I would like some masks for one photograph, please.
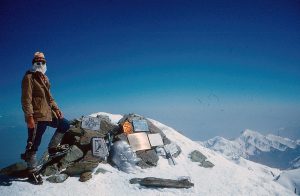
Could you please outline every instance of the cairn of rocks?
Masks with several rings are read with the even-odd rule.
[[[91,130],[82,126],[82,118],[71,121],[70,129],[66,132],[62,140],[61,144],[67,144],[71,147],[66,154],[49,160],[48,152],[45,152],[40,162],[42,166],[40,172],[43,176],[47,176],[47,181],[54,183],[60,183],[65,181],[70,176],[79,176],[79,181],[84,182],[92,178],[92,174],[104,173],[109,172],[101,168],[96,169],[100,163],[107,163],[115,166],[111,159],[111,152],[109,147],[115,142],[122,140],[128,142],[126,133],[124,133],[123,126],[126,121],[132,123],[132,119],[141,119],[146,120],[149,129],[149,133],[160,133],[164,145],[174,144],[176,149],[176,153],[172,154],[173,157],[177,157],[181,151],[180,147],[170,141],[165,134],[148,119],[135,114],[127,114],[116,124],[112,123],[109,117],[105,115],[98,115],[97,117],[100,123],[99,129],[95,130]],[[139,160],[136,165],[142,168],[156,167],[160,155],[165,158],[168,156],[158,153],[157,148],[152,148],[145,150],[140,150],[135,152]],[[0,170],[0,175],[3,175],[19,177],[26,177],[26,166],[25,162],[20,162],[15,164],[14,164]],[[108,150],[107,157],[101,157],[93,155],[92,138],[103,138],[107,142]],[[206,160],[206,157],[198,151],[195,151],[190,154],[191,161],[199,162],[202,167],[213,167],[213,164]]]

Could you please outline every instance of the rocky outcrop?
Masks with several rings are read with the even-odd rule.
[[[81,174],[80,177],[79,181],[84,182],[90,180],[92,177],[92,172],[85,172]]]
[[[207,157],[197,150],[195,150],[191,152],[189,156],[192,162],[197,162],[201,163],[198,165],[202,167],[209,168],[214,167],[214,164],[209,161],[207,161]]]
[[[81,126],[81,120],[73,120],[71,127],[65,135],[62,141],[62,144],[69,144],[70,148],[67,154],[54,162],[43,169],[42,173],[47,176],[52,175],[58,175],[63,170],[62,174],[69,176],[80,176],[84,173],[93,172],[100,162],[107,162],[103,159],[92,155],[92,146],[91,142],[92,138],[103,138],[111,131],[115,131],[118,129],[118,125],[113,124],[107,116],[97,116],[100,120],[100,129],[95,131],[96,130],[83,129]],[[85,173],[80,179],[80,181],[84,181],[89,180]]]

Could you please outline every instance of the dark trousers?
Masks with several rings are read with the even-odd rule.
[[[42,137],[48,125],[49,126],[55,128],[57,128],[55,133],[54,134],[58,133],[62,133],[63,134],[68,130],[70,126],[68,120],[67,120],[64,118],[60,119],[54,119],[51,121],[38,121],[35,128],[32,129],[28,128],[28,137],[27,144],[30,142],[32,142],[32,147],[31,145],[30,151],[38,151],[38,149],[41,143]]]

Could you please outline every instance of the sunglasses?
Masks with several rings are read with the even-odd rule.
[[[43,58],[37,58],[33,60],[33,63],[38,63],[38,65],[42,64],[42,65],[46,64],[46,60]]]
[[[46,61],[45,60],[41,61],[34,60],[36,61],[32,62],[35,63],[38,65],[45,65],[46,63]]]

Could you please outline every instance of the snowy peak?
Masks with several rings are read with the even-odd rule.
[[[245,129],[241,134],[242,136],[247,137],[263,137],[263,135],[258,132],[248,129]]]
[[[281,149],[285,150],[287,148],[285,147],[292,148],[296,148],[297,146],[297,142],[287,138],[282,138],[284,137],[277,136],[270,134],[265,137],[271,142],[271,143],[273,147],[277,149]]]
[[[264,152],[268,152],[274,149],[282,151],[284,151],[288,148],[292,148],[293,149],[297,147],[297,142],[290,139],[277,136],[270,134],[266,136],[263,135],[255,131],[253,131],[248,129],[243,132],[242,133],[235,141],[240,143],[244,145],[247,150],[248,155],[253,155],[257,149]]]
[[[227,157],[229,157],[233,159],[239,159],[239,157],[247,157],[246,152],[247,151],[241,150],[243,146],[239,143],[234,141],[231,141],[219,136],[217,136],[205,142],[203,142],[203,145],[208,148],[212,149],[218,152],[219,152]]]
[[[246,150],[249,155],[253,155],[256,151],[258,149],[262,151],[270,151],[270,146],[271,148],[270,142],[266,137],[259,133],[248,129],[244,131],[241,136],[239,136],[236,140],[236,142],[240,143]]]
[[[212,146],[219,144],[219,145],[222,144],[227,144],[229,141],[230,143],[230,141],[222,137],[218,136],[215,137],[207,141],[207,145],[208,143],[211,147]]]
[[[244,130],[239,137],[233,140],[228,140],[224,138],[218,136],[211,139],[207,141],[203,142],[203,145],[208,148],[212,149],[224,155],[228,158],[235,160],[239,159],[241,157],[248,159],[271,166],[281,168],[296,167],[293,165],[298,165],[296,159],[300,153],[300,149],[299,140],[295,141],[290,139],[277,136],[270,134],[265,136],[258,132],[248,129]],[[273,164],[277,162],[274,166]]]

